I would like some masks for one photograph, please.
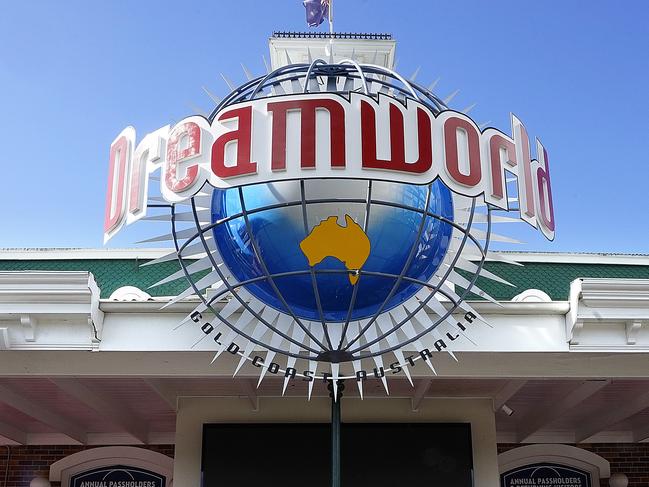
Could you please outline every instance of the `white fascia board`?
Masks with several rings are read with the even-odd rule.
[[[569,306],[564,302],[547,303],[504,303],[502,307],[486,303],[475,303],[475,309],[488,321],[489,325],[476,320],[468,326],[465,335],[472,340],[462,337],[453,343],[452,351],[465,352],[560,352],[569,351],[565,331],[565,315]],[[160,303],[110,302],[102,301],[101,308],[105,311],[104,330],[99,350],[108,352],[165,351],[214,351],[214,344],[208,339],[200,340],[204,335],[196,323],[186,319],[196,306],[196,301],[190,306],[185,303],[179,303],[177,308],[167,308],[164,313],[159,311]],[[444,324],[438,331],[422,339],[423,345],[434,348],[434,342],[451,329]],[[227,327],[214,320],[213,325],[225,333]],[[454,317],[459,321],[463,321],[463,314]],[[234,314],[231,319],[236,322],[238,314]],[[436,316],[431,315],[431,320],[437,320]],[[185,320],[181,327],[177,326]]]
[[[9,248],[0,250],[0,260],[74,260],[85,259],[104,260],[127,259],[153,259],[161,257],[173,252],[173,248],[136,248],[124,249],[102,248],[95,249],[85,248],[69,248],[25,249]],[[598,253],[539,252],[529,252],[493,251],[499,253],[518,263],[545,263],[619,265],[638,265],[649,266],[649,255]]]
[[[3,331],[2,349],[34,349],[38,350],[83,349],[94,350],[100,341],[105,313],[99,309],[99,289],[92,275],[88,272],[67,271],[63,272],[23,271],[0,272],[0,319]]]
[[[549,263],[572,264],[624,265],[634,265],[649,266],[649,255],[622,254],[604,253],[581,253],[559,252],[526,252],[504,251],[494,251],[494,253],[503,255],[514,261],[521,263]]]
[[[566,316],[566,332],[571,348],[575,350],[602,350],[633,352],[649,352],[649,279],[615,279],[603,278],[597,279],[585,278],[572,281],[570,288],[570,311]]]

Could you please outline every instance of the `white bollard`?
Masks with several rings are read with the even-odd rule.
[[[38,478],[35,478],[30,482],[29,487],[51,487],[51,486],[50,482],[46,479],[41,477],[36,477]]]
[[[628,477],[624,474],[616,473],[611,476],[609,482],[610,487],[627,487],[629,482]]]

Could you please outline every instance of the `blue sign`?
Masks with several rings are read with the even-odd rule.
[[[165,487],[166,482],[165,477],[150,471],[138,468],[119,465],[98,468],[75,475],[70,479],[69,487]]]
[[[516,468],[501,474],[501,487],[530,487],[543,486],[566,487],[592,487],[592,481],[590,473],[576,468],[557,464],[547,463],[540,463]]]

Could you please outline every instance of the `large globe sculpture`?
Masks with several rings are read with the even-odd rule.
[[[421,347],[420,338],[448,319],[471,291],[485,261],[491,226],[491,208],[476,212],[476,200],[453,193],[439,180],[420,186],[369,180],[309,178],[213,190],[191,199],[194,229],[181,229],[186,214],[172,219],[179,260],[196,293],[214,284],[214,291],[200,298],[204,304],[224,325],[223,337],[230,341],[238,334],[241,341],[293,358],[341,364],[399,351],[413,342]],[[239,86],[222,100],[210,115],[210,121],[229,106],[261,98],[311,92],[336,93],[345,96],[353,90],[375,98],[390,96],[396,103],[421,102],[435,115],[449,108],[431,91],[389,69],[348,60],[338,63],[316,60],[309,63],[287,65]],[[466,278],[456,273],[453,278],[463,284],[458,296],[443,287],[457,266],[467,270]],[[205,264],[191,257],[202,246],[213,270],[206,277],[195,274]],[[468,247],[477,248],[480,254],[475,264],[468,261]],[[472,236],[472,224],[487,226]],[[429,319],[424,309],[433,309],[438,317]],[[484,249],[478,240],[487,236]]]
[[[307,320],[333,322],[364,319],[389,310],[405,302],[422,288],[415,280],[427,282],[439,267],[447,252],[452,234],[453,206],[451,191],[439,180],[426,187],[373,181],[371,202],[364,201],[370,182],[354,180],[306,180],[249,186],[241,189],[215,190],[212,199],[212,221],[216,224],[213,231],[218,250],[233,276],[260,301],[280,311]],[[344,264],[344,257],[336,254],[338,231],[329,236],[323,233],[323,259],[314,265],[310,265],[308,251],[301,245],[314,229],[326,221],[339,227],[358,226],[349,246],[356,245],[354,239],[369,240],[369,249],[361,268],[351,270]]]

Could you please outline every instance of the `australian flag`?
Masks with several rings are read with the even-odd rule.
[[[306,9],[306,19],[309,27],[317,27],[323,23],[329,16],[330,0],[304,0],[303,3]]]

